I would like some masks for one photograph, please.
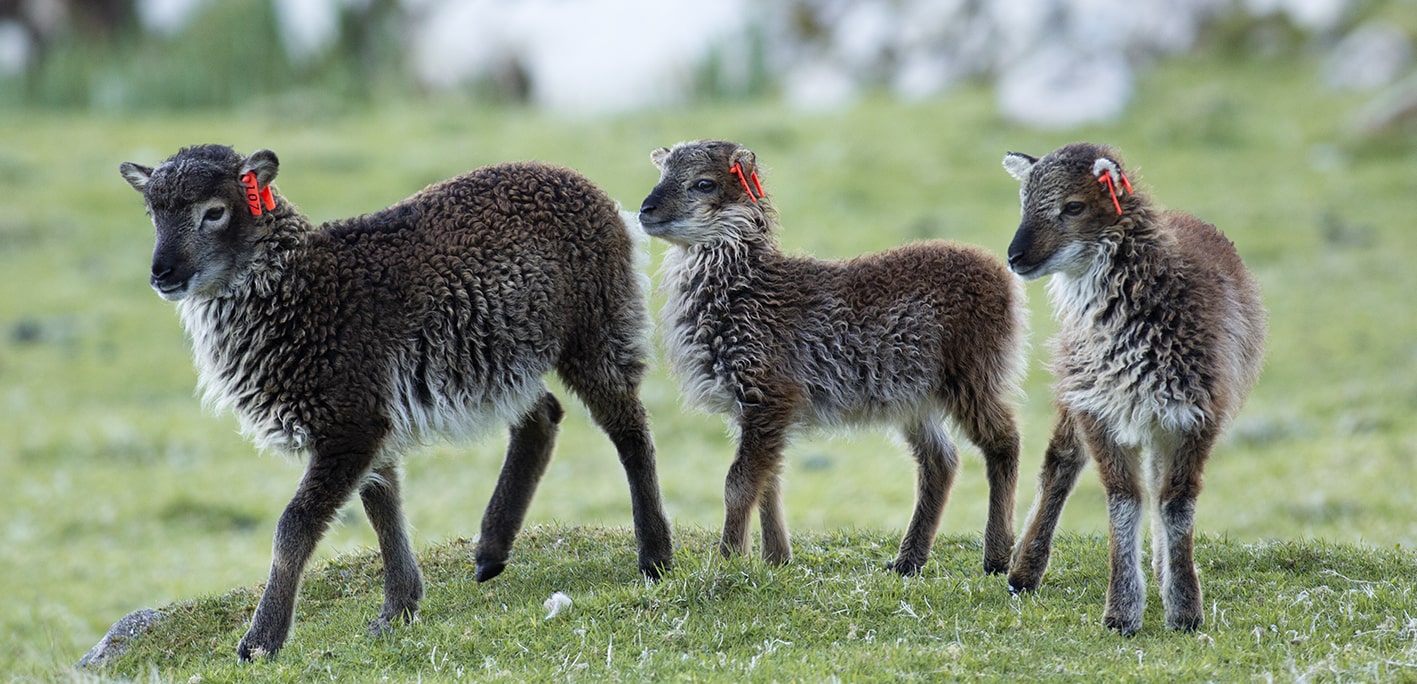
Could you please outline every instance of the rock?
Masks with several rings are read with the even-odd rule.
[[[88,668],[99,668],[118,658],[127,650],[128,642],[146,633],[165,616],[161,611],[150,609],[141,609],[127,615],[114,624],[103,638],[81,658],[75,667]]]
[[[1334,45],[1322,66],[1322,80],[1329,89],[1337,91],[1372,91],[1390,84],[1398,79],[1413,61],[1413,43],[1401,28],[1388,22],[1372,21],[1358,27]]]
[[[1412,122],[1417,121],[1417,72],[1384,89],[1355,113],[1349,120],[1347,127],[1351,133],[1361,136],[1375,135]]]
[[[1041,49],[1004,72],[999,79],[997,97],[1000,113],[1012,122],[1043,129],[1061,129],[1113,121],[1122,114],[1133,93],[1132,72],[1124,57],[1116,52],[1103,51],[1089,54],[1060,44]]]
[[[10,77],[22,74],[33,58],[34,47],[33,40],[22,24],[16,21],[0,20],[0,75]]]

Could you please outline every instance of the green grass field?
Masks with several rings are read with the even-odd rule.
[[[279,189],[318,221],[381,208],[431,182],[492,161],[538,158],[577,168],[633,209],[657,180],[647,152],[682,139],[725,136],[756,150],[785,224],[781,240],[790,249],[836,258],[930,236],[974,242],[1002,255],[1017,223],[1017,185],[998,165],[1005,150],[1042,153],[1076,138],[1116,144],[1163,204],[1195,212],[1225,230],[1260,279],[1272,320],[1267,369],[1239,420],[1209,466],[1197,521],[1227,561],[1202,543],[1198,563],[1229,562],[1229,576],[1259,592],[1275,558],[1242,545],[1279,540],[1323,540],[1322,557],[1398,570],[1399,630],[1410,643],[1417,517],[1410,484],[1417,473],[1417,268],[1413,217],[1417,144],[1411,128],[1360,140],[1342,132],[1356,101],[1322,92],[1307,61],[1196,61],[1167,64],[1147,73],[1130,114],[1112,126],[1059,134],[1017,130],[997,120],[989,90],[968,87],[943,100],[914,104],[871,99],[841,113],[805,115],[762,102],[650,113],[608,120],[571,121],[453,101],[392,104],[353,112],[277,99],[232,112],[112,116],[0,110],[0,495],[6,508],[0,516],[0,671],[19,678],[59,677],[117,619],[129,611],[253,586],[265,579],[273,527],[300,474],[300,463],[256,452],[237,435],[233,417],[205,415],[193,394],[195,377],[177,316],[146,286],[152,235],[139,198],[116,173],[119,161],[157,162],[184,145],[208,141],[275,149],[283,159]],[[912,506],[914,469],[895,439],[884,432],[800,438],[790,451],[786,490],[789,525],[854,567],[876,566],[896,540]],[[1001,586],[942,548],[980,534],[986,489],[979,459],[969,455],[950,500],[930,582],[906,584],[873,575],[860,590],[887,603],[901,591],[916,608],[962,582],[975,587],[958,618],[932,610],[937,642],[892,634],[888,651],[902,669],[953,671],[942,660],[958,623],[980,649],[1023,619]],[[721,419],[684,411],[662,364],[643,389],[658,443],[661,481],[691,576],[774,573],[750,564],[716,571],[702,549],[720,522],[722,480],[733,450]],[[504,434],[471,445],[439,445],[408,458],[406,491],[416,547],[466,557],[447,541],[475,533],[500,460]],[[578,405],[569,400],[561,441],[528,522],[617,527],[629,525],[628,495],[615,454]],[[1026,510],[1052,417],[1044,342],[1053,328],[1042,284],[1031,284],[1033,356],[1023,407],[1024,455],[1019,516]],[[1076,646],[1130,662],[1141,645],[1109,639],[1099,628],[1101,540],[1084,535],[1073,541],[1090,584],[1071,586],[1068,572],[1050,574],[1052,608],[1089,625]],[[568,563],[555,572],[587,573],[585,587],[633,604],[666,589],[640,589],[629,566]],[[320,546],[320,557],[365,564],[374,537],[355,506]],[[1097,479],[1086,474],[1063,518],[1063,529],[1089,536],[1106,531]],[[200,625],[188,638],[223,659],[235,648],[235,625]],[[507,581],[471,589],[472,612],[498,606],[520,568],[512,566]],[[431,657],[396,638],[377,658],[421,663]],[[439,624],[477,641],[480,628],[445,605]],[[1025,648],[1010,646],[973,663],[1029,665]],[[279,666],[297,670],[326,647],[311,639]],[[1148,629],[1149,644],[1182,651],[1185,638]],[[1368,662],[1417,660],[1399,649],[1367,652]],[[803,554],[787,573],[814,573],[814,554]],[[775,633],[764,625],[749,638],[769,649]],[[1238,599],[1209,585],[1219,612]],[[1315,652],[1287,675],[1295,678],[1327,655]],[[509,650],[493,657],[511,672],[523,672]],[[365,595],[348,610],[371,612],[376,601]],[[694,633],[685,647],[704,653],[704,635]],[[1294,601],[1313,574],[1287,585]],[[352,650],[332,666],[360,667]],[[184,680],[200,666],[161,674]],[[878,656],[857,648],[861,668]],[[616,643],[627,659],[641,647]],[[858,630],[885,630],[863,618]],[[1154,675],[1142,665],[1125,677]]]

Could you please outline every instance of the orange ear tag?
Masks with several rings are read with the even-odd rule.
[[[1117,194],[1115,185],[1110,172],[1105,172],[1097,178],[1099,182],[1107,187],[1110,196],[1118,215],[1121,216],[1123,213]],[[1121,177],[1124,186],[1129,193],[1132,189],[1131,186],[1125,175],[1118,173]]]
[[[260,196],[265,209],[270,212],[276,208],[276,203],[273,196],[273,193],[269,185],[268,185],[260,190]]]
[[[255,172],[248,172],[239,177],[245,189],[245,193],[246,199],[250,213],[254,216],[262,216],[262,194],[258,186]],[[273,202],[270,208],[273,208]]]
[[[754,194],[753,187],[749,185],[748,180],[744,173],[740,164],[735,162],[730,170],[739,180],[745,192],[755,204],[760,197],[765,197],[765,193],[755,171],[751,173],[752,180],[757,189],[757,195]]]

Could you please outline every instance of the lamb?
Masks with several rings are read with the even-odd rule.
[[[471,437],[499,423],[511,423],[506,460],[485,513],[476,554],[475,579],[485,582],[502,572],[534,491],[549,461],[563,410],[541,377],[554,369],[614,442],[629,481],[641,572],[654,579],[672,563],[670,534],[657,483],[653,442],[638,392],[649,352],[647,303],[634,243],[616,204],[585,178],[567,169],[531,162],[488,166],[436,184],[379,212],[316,226],[273,189],[279,158],[267,149],[244,157],[227,146],[186,147],[155,168],[124,162],[120,173],[143,197],[157,233],[150,284],[162,298],[175,302],[191,340],[204,398],[218,409],[233,409],[256,444],[308,457],[307,470],[276,528],[270,579],[237,653],[242,660],[274,655],[287,640],[303,568],[339,506],[357,490],[380,545],[385,577],[384,605],[369,629],[376,636],[415,618],[424,587],[407,535],[400,494],[401,452],[438,436]]]
[[[655,150],[650,157],[662,176],[641,207],[640,220],[647,233],[671,243],[662,267],[667,301],[661,312],[669,355],[689,404],[731,417],[738,432],[738,452],[726,478],[724,527],[719,548],[723,555],[747,554],[750,516],[755,504],[760,516],[763,559],[774,564],[788,563],[792,553],[781,501],[780,476],[783,450],[794,430],[810,426],[842,427],[873,423],[898,425],[918,465],[916,507],[891,569],[904,575],[918,574],[927,559],[958,464],[957,452],[942,424],[949,415],[985,456],[990,493],[983,565],[990,573],[1006,572],[1011,551],[1019,442],[1013,402],[1023,364],[1023,339],[1027,323],[1022,284],[999,259],[977,248],[942,241],[922,242],[845,261],[827,261],[780,252],[775,233],[776,213],[761,187],[754,153],[730,141],[698,141]]]
[[[1111,564],[1104,625],[1129,636],[1140,628],[1146,598],[1140,560],[1142,500],[1151,498],[1154,573],[1160,586],[1167,628],[1190,631],[1204,624],[1201,592],[1193,560],[1193,521],[1203,467],[1219,437],[1240,408],[1259,373],[1267,324],[1257,285],[1229,241],[1218,229],[1189,214],[1158,209],[1147,194],[1134,190],[1115,149],[1080,142],[1059,148],[1041,159],[1013,152],[1004,157],[1004,166],[1021,184],[1022,220],[1008,250],[1010,267],[1027,280],[1053,274],[1048,289],[1060,327],[1052,345],[1058,419],[1044,459],[1037,493],[1008,578],[1012,592],[1034,591],[1046,571],[1059,514],[1090,452],[1097,462],[1108,500]]]

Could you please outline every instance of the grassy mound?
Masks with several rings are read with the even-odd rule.
[[[1273,679],[1417,681],[1417,601],[1411,581],[1417,561],[1410,552],[1316,542],[1243,544],[1215,536],[1200,539],[1197,553],[1208,610],[1206,626],[1190,635],[1163,629],[1160,600],[1152,588],[1143,631],[1123,639],[1100,625],[1106,581],[1106,539],[1098,536],[1063,535],[1044,585],[1035,595],[1010,596],[1003,578],[982,573],[980,543],[974,538],[941,537],[923,577],[904,579],[881,569],[898,540],[882,532],[862,530],[798,535],[794,563],[777,569],[754,559],[719,560],[712,531],[679,529],[676,568],[660,583],[643,582],[634,568],[632,534],[626,529],[551,526],[531,527],[518,541],[512,566],[499,579],[481,586],[472,581],[473,541],[459,540],[429,549],[421,559],[429,588],[419,621],[381,639],[364,634],[381,601],[380,563],[374,551],[338,557],[308,572],[291,640],[274,660],[239,666],[233,650],[260,595],[254,587],[169,606],[166,618],[100,675],[173,681],[456,680],[550,681],[572,678],[643,680],[920,680],[976,678],[1024,681],[1046,678],[1100,681]],[[572,606],[549,618],[545,601],[557,590],[572,598]]]

